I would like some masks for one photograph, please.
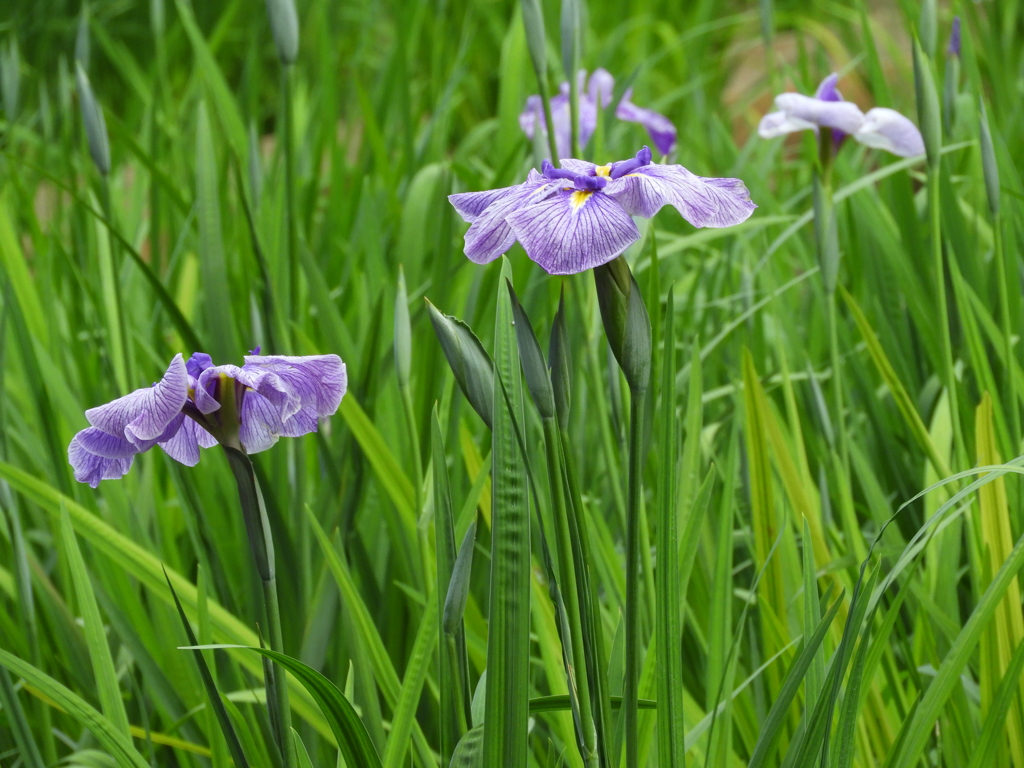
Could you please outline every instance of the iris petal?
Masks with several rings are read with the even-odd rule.
[[[465,253],[470,260],[478,264],[489,263],[512,247],[516,238],[512,229],[506,221],[506,217],[514,211],[543,199],[559,188],[560,184],[544,181],[539,183],[527,181],[516,189],[498,200],[481,213],[465,234]]]
[[[663,155],[667,155],[675,148],[677,135],[675,127],[671,121],[663,115],[652,110],[640,107],[624,98],[619,104],[616,110],[616,117],[625,121],[640,123],[647,131],[658,150]]]
[[[121,478],[132,468],[133,456],[118,458],[105,457],[92,452],[84,445],[79,433],[72,440],[68,449],[68,456],[69,462],[73,468],[75,479],[79,482],[88,483],[91,487],[96,488],[101,480]]]
[[[897,111],[887,108],[872,108],[866,115],[862,126],[852,137],[866,146],[885,150],[902,157],[911,157],[923,154],[925,149],[920,131],[912,121]]]
[[[687,221],[697,227],[728,227],[746,220],[757,206],[750,201],[749,191],[739,179],[698,177],[680,165],[653,165],[644,166],[625,176],[613,180],[605,189],[605,194],[617,200],[628,213],[649,218],[656,214],[664,205],[673,205]]]
[[[508,216],[508,221],[530,258],[551,274],[575,274],[611,261],[641,237],[635,224],[620,204],[601,192],[591,192],[562,190],[538,203],[518,210]]]

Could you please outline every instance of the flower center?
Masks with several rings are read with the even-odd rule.
[[[569,202],[573,212],[578,211],[595,192],[588,190],[576,190],[569,196]]]
[[[606,177],[611,177],[612,164],[608,164],[603,166],[595,166],[594,171],[595,176]]]

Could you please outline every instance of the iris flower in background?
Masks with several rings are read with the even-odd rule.
[[[586,70],[578,72],[579,107],[579,139],[581,148],[586,145],[596,129],[599,110],[607,108],[612,103],[614,88],[614,77],[606,70],[600,68],[591,73],[588,81]],[[628,89],[616,107],[616,117],[621,120],[639,123],[646,128],[654,145],[662,155],[667,155],[675,148],[677,135],[675,127],[665,116],[651,110],[639,107],[631,102],[632,89]],[[560,86],[559,94],[550,99],[550,108],[555,130],[556,146],[560,157],[571,155],[571,135],[569,83],[564,81]],[[539,95],[530,95],[519,119],[522,130],[532,140],[538,127],[546,134],[546,128],[542,101]]]
[[[244,366],[224,365],[214,366],[208,354],[196,352],[186,363],[180,353],[175,356],[160,381],[84,413],[91,426],[75,434],[67,452],[77,480],[96,488],[101,480],[120,478],[130,470],[134,456],[158,445],[174,460],[191,467],[200,461],[199,448],[210,448],[220,443],[251,454],[268,449],[282,436],[297,437],[317,430],[318,420],[335,413],[348,385],[345,365],[337,355],[297,356],[260,356],[258,348],[244,358]]]
[[[924,144],[919,130],[912,121],[898,112],[888,108],[876,107],[864,114],[855,104],[844,100],[836,87],[838,75],[834,73],[823,80],[813,97],[795,93],[780,94],[775,100],[776,111],[765,115],[761,120],[758,131],[761,137],[768,139],[802,130],[827,128],[832,130],[837,147],[847,135],[867,146],[885,150],[902,157],[913,157],[924,153]]]
[[[755,209],[745,185],[739,179],[698,177],[680,165],[651,164],[651,151],[645,146],[634,158],[601,166],[577,159],[564,159],[557,170],[546,160],[539,171],[532,169],[525,183],[500,189],[449,195],[450,202],[470,226],[465,235],[465,253],[470,260],[481,265],[494,260],[519,240],[530,258],[551,274],[574,274],[608,263],[641,237],[632,216],[653,217],[665,204],[675,207],[684,218],[696,227],[726,227],[745,221]]]

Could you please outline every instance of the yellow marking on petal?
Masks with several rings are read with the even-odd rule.
[[[573,211],[576,212],[581,208],[593,193],[593,191],[585,190],[576,190],[570,196],[569,201]]]
[[[595,175],[597,176],[610,177],[611,171],[611,164],[595,167]]]

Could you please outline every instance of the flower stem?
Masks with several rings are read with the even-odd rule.
[[[1020,453],[1021,427],[1019,405],[1014,378],[1014,357],[1012,335],[1012,324],[1007,282],[1007,271],[1002,231],[1002,219],[1000,211],[996,211],[993,216],[994,250],[998,274],[998,286],[1000,301],[1002,331],[1004,344],[1004,384],[1009,412],[1010,425],[1011,455],[1015,456]]]
[[[844,469],[848,476],[849,462],[848,441],[844,403],[844,377],[842,371],[842,361],[838,335],[838,312],[836,295],[834,291],[828,295],[828,315],[834,404],[835,418],[837,427],[839,455]]]
[[[578,726],[581,742],[580,746],[584,765],[593,768],[599,765],[599,752],[590,689],[585,641],[582,621],[580,588],[578,573],[582,570],[577,566],[572,545],[572,535],[565,492],[566,487],[565,466],[561,456],[558,426],[554,418],[545,418],[543,422],[547,467],[551,491],[558,570],[559,588],[567,616],[569,632],[569,651],[566,660],[571,670],[569,685],[574,687],[578,706]]]
[[[622,702],[626,751],[626,768],[637,768],[639,740],[638,727],[638,694],[640,659],[640,613],[639,588],[641,557],[640,546],[640,534],[643,457],[642,443],[643,419],[646,397],[646,390],[632,390],[631,395],[629,435],[629,454],[626,550],[625,674]]]
[[[244,452],[228,445],[223,445],[238,487],[240,504],[256,569],[262,584],[270,648],[284,654],[283,635],[276,580],[273,539],[261,491],[250,460]],[[280,752],[284,768],[292,768],[293,760],[290,746],[291,714],[288,699],[286,673],[269,662],[264,664],[266,700],[271,723]]]
[[[288,273],[289,297],[289,316],[294,319],[298,317],[299,293],[299,275],[296,213],[295,209],[293,112],[291,80],[292,65],[283,65],[281,72],[283,107],[283,121],[282,132],[285,176],[285,189]]]
[[[960,461],[961,455],[965,456],[965,447],[963,443],[958,404],[956,380],[945,281],[945,269],[943,257],[940,200],[940,163],[936,162],[929,167],[928,176],[928,201],[930,217],[930,230],[933,255],[935,286],[941,334],[945,384],[947,388],[953,437],[954,455],[957,464],[965,465],[965,461]]]

